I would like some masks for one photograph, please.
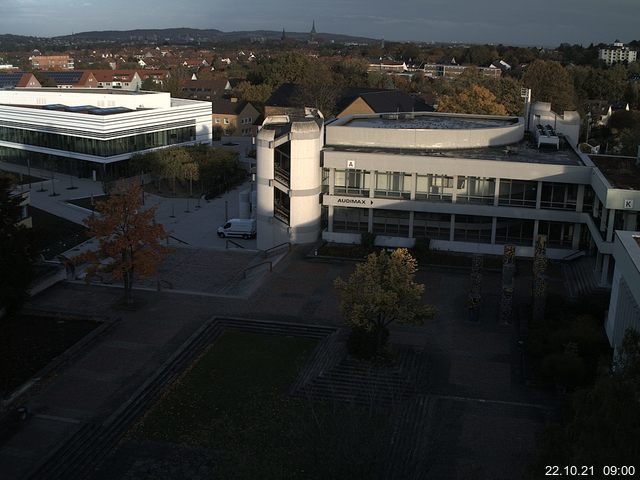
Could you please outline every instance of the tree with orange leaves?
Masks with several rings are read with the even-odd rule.
[[[168,235],[163,226],[155,222],[155,208],[141,209],[141,187],[135,183],[127,184],[121,181],[111,193],[109,199],[96,204],[96,214],[85,220],[90,236],[95,236],[99,242],[99,249],[81,255],[78,259],[90,262],[86,271],[88,280],[100,273],[110,273],[114,279],[123,281],[125,294],[124,299],[125,304],[129,305],[133,304],[132,290],[134,275],[147,277],[155,275],[159,264],[164,256],[170,249],[160,242],[167,239]]]

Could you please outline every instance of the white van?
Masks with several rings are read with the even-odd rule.
[[[218,227],[217,232],[218,236],[222,238],[234,236],[246,239],[252,238],[256,236],[256,219],[231,219],[222,226]]]

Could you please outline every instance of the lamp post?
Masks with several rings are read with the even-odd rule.
[[[589,139],[590,126],[591,120],[591,112],[589,111],[586,116],[587,121],[586,130],[586,134],[585,143],[588,143]]]

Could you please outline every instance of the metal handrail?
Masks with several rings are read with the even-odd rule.
[[[561,261],[567,261],[572,260],[575,258],[577,258],[584,255],[586,253],[582,250],[578,250],[576,251],[571,253],[562,258]]]
[[[228,249],[229,247],[229,243],[230,243],[236,246],[236,247],[245,249],[246,247],[232,240],[226,239],[225,249]]]
[[[288,250],[290,253],[292,245],[291,242],[285,242],[280,244],[279,244],[264,251],[263,257],[266,258],[271,252],[276,250],[286,245],[288,248]]]
[[[272,262],[270,261],[265,261],[254,265],[250,266],[244,269],[243,272],[243,278],[246,279],[247,277],[247,272],[258,267],[262,265],[268,264],[269,266],[269,272],[271,272],[273,267]]]

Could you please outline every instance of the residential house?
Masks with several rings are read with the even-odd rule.
[[[344,91],[341,98],[337,103],[337,112],[336,117],[341,118],[348,115],[361,114],[389,113],[402,112],[433,112],[434,108],[426,103],[421,99],[399,90],[370,89],[358,88],[349,88]]]
[[[69,55],[57,55],[51,56],[39,55],[35,55],[30,58],[31,62],[33,68],[39,70],[74,70],[74,60],[69,57]]]
[[[206,80],[190,79],[182,82],[182,92],[184,97],[194,99],[212,101],[217,98],[220,98],[231,92],[231,85],[227,79],[218,79]]]
[[[216,98],[212,103],[212,124],[213,128],[219,127],[223,129],[226,134],[233,134],[243,136],[254,136],[257,132],[257,127],[253,124],[261,114],[251,103],[244,101],[239,101],[236,97],[230,98]]]
[[[32,73],[16,72],[0,72],[0,89],[25,88],[40,88],[41,84]]]

